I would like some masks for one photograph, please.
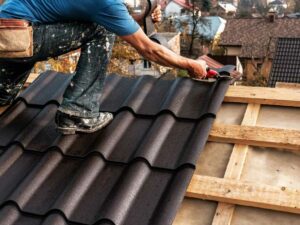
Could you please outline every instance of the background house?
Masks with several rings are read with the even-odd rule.
[[[212,6],[209,13],[210,13],[211,16],[219,16],[225,18],[231,18],[235,17],[237,9],[238,8],[231,3],[223,2],[217,2],[217,4]]]
[[[179,16],[186,13],[189,10],[187,9],[191,9],[193,7],[185,0],[172,0],[166,5],[164,10],[165,14],[165,17],[175,16]]]
[[[276,50],[273,62],[269,81],[267,85],[274,88],[277,82],[292,83],[300,83],[300,38],[279,38],[277,44]]]
[[[300,29],[294,29],[300,27],[300,19],[276,18],[271,16],[267,18],[237,19],[231,19],[227,21],[227,24],[225,29],[221,36],[220,46],[224,47],[226,56],[239,56],[244,67],[244,74],[246,74],[247,78],[251,80],[258,76],[262,76],[268,78],[272,64],[272,61],[274,57],[276,42],[279,37],[300,37]]]
[[[283,17],[284,16],[284,12],[287,8],[287,3],[285,1],[281,0],[275,0],[271,2],[268,5],[269,8],[275,12],[276,12],[279,17]]]

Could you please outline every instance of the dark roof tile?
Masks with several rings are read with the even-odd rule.
[[[134,225],[145,224],[145,220],[149,224],[170,224],[166,221],[172,221],[175,211],[166,215],[159,213],[163,208],[180,203],[194,169],[190,167],[181,167],[174,171],[151,168],[148,163],[142,160],[133,161],[129,164],[111,163],[105,161],[97,155],[91,155],[83,159],[63,157],[61,153],[54,150],[50,151],[45,154],[38,154],[23,150],[17,146],[12,146],[0,157],[2,175],[0,179],[0,200],[5,206],[11,202],[17,204],[23,212],[40,216],[44,216],[53,211],[58,211],[70,221],[85,224],[92,224],[105,219],[110,220],[117,224],[127,224]],[[158,221],[153,223],[150,221]]]
[[[107,77],[105,86],[103,92],[100,109],[102,111],[116,112],[125,108],[132,110],[135,114],[147,115],[151,116],[156,115],[162,111],[168,111],[172,113],[177,117],[184,118],[197,119],[208,113],[216,114],[216,109],[222,103],[219,101],[210,101],[214,96],[216,90],[223,92],[227,90],[227,87],[230,81],[224,81],[219,83],[209,82],[200,82],[185,78],[180,78],[171,80],[157,79],[150,76],[144,76],[137,78],[122,78],[117,75],[111,75]],[[62,95],[69,82],[71,77],[61,74],[56,74],[52,72],[46,72],[40,76],[38,80],[24,94],[20,95],[19,100],[23,99],[27,104],[35,106],[43,106],[50,102],[54,102],[61,103]],[[214,87],[216,85],[224,85],[223,89]],[[218,93],[223,96],[226,93]]]
[[[18,99],[0,118],[0,225],[88,225],[92,224],[109,225],[170,225],[173,220],[195,168],[196,161],[207,139],[212,122],[221,103],[230,81],[220,80],[213,83],[191,81],[187,79],[166,80],[149,77],[131,79],[108,75],[103,97],[103,109],[112,111],[115,115],[113,122],[103,130],[87,135],[62,136],[55,129],[54,117],[62,95],[72,76],[50,73],[44,74],[24,93]]]
[[[190,164],[195,165],[195,159],[204,143],[202,140],[206,140],[210,125],[213,118],[209,117],[199,120],[179,120],[169,113],[165,113],[161,114],[154,119],[146,117],[136,117],[131,111],[122,111],[118,113],[112,123],[107,128],[92,134],[83,134],[63,136],[55,128],[54,117],[56,112],[57,106],[53,104],[49,104],[34,117],[27,126],[21,130],[4,128],[3,132],[12,133],[5,139],[1,140],[1,146],[5,147],[10,143],[16,142],[21,144],[26,149],[41,152],[47,151],[51,148],[59,149],[64,155],[79,157],[84,157],[93,152],[99,152],[106,160],[117,162],[127,163],[137,158],[145,158],[152,166],[164,168],[174,169],[184,164]],[[10,126],[13,127],[18,126],[19,119],[15,121],[11,121]],[[168,154],[172,148],[172,155]]]
[[[42,107],[51,101],[55,102],[58,104],[60,104],[62,100],[62,95],[64,92],[72,77],[72,76],[64,74],[59,74],[59,76],[56,72],[52,71],[48,71],[50,72],[46,72],[41,75],[31,84],[30,88],[26,89],[18,98],[23,100],[28,104]]]
[[[22,131],[27,127],[37,114],[39,114],[40,110],[35,108],[30,108],[26,107],[26,104],[22,102],[18,102],[11,107],[1,116],[0,123],[0,146],[5,146],[9,144],[18,134],[18,133]]]

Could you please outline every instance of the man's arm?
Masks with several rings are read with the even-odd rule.
[[[198,78],[204,78],[206,75],[206,63],[203,61],[198,61],[180,56],[165,47],[154,42],[147,37],[141,28],[132,35],[122,36],[120,37],[131,45],[145,58],[149,60],[164,66],[173,67],[181,69],[184,69],[188,71],[191,77]]]

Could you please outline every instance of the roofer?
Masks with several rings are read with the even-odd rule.
[[[110,60],[112,49],[116,34],[131,45],[145,58],[161,65],[179,68],[187,70],[192,77],[201,78],[206,75],[205,69],[206,65],[204,61],[197,61],[180,56],[160,45],[150,40],[130,14],[123,0],[58,0],[54,1],[44,0],[7,0],[0,8],[0,18],[24,19],[30,22],[33,28],[33,56],[23,58],[0,58],[0,106],[8,105],[13,101],[22,87],[34,65],[37,61],[41,61],[64,54],[77,49],[81,48],[81,53],[75,74],[64,94],[62,103],[58,109],[56,116],[56,122],[59,130],[65,134],[80,132],[88,133],[96,131],[107,125],[113,118],[113,114],[106,112],[101,112],[99,105],[107,67]],[[160,6],[152,13],[152,19],[156,22],[161,20]]]

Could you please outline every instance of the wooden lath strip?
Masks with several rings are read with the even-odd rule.
[[[300,214],[300,190],[288,188],[289,187],[276,187],[268,185],[256,184],[239,181],[230,179],[226,179],[202,176],[197,175],[193,177],[193,178],[188,188],[186,196],[194,198],[201,199],[216,201],[233,204],[267,209],[293,213]]]
[[[224,178],[233,179],[239,180],[241,176],[243,170],[247,155],[248,151],[248,145],[242,145],[236,144],[233,149],[224,177]],[[224,203],[219,203],[213,220],[212,225],[230,225],[235,209],[235,205]],[[260,109],[260,104],[248,104],[247,110],[246,110],[243,121],[242,120],[242,125],[255,125],[257,121]]]
[[[294,89],[298,89],[299,91],[300,87],[300,84],[298,83],[292,83],[280,82],[276,82],[276,86],[274,87],[279,88]]]
[[[248,126],[254,126],[256,125],[260,110],[261,106],[258,104],[248,104],[243,120],[241,125]]]
[[[230,86],[226,94],[224,101],[227,102],[250,103],[270,105],[300,107],[300,89],[298,90],[287,89],[275,88],[255,87],[236,86]]]
[[[251,126],[227,125],[218,124],[213,126],[212,131],[211,129],[209,140],[217,142],[231,143],[249,145],[265,147],[281,148],[298,151],[300,150],[300,131],[295,130],[291,130],[270,128]]]

